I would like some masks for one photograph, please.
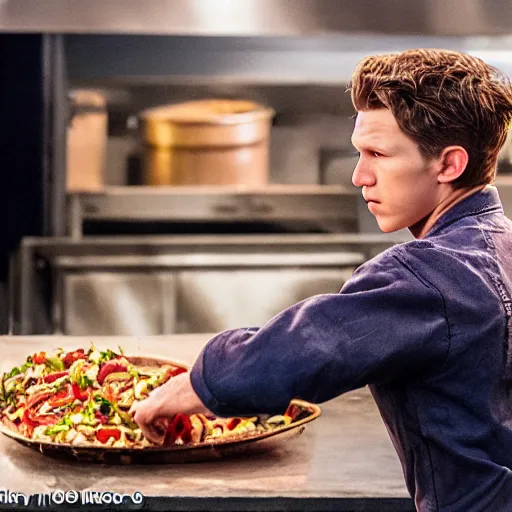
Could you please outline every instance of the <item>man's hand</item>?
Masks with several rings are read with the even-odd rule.
[[[212,414],[204,405],[195,392],[190,381],[189,373],[183,373],[173,377],[163,385],[152,391],[147,399],[134,403],[130,410],[134,415],[134,419],[141,429],[145,437],[150,441],[159,444],[163,444],[165,436],[165,431],[161,420],[168,419],[178,413],[188,414],[199,413]]]

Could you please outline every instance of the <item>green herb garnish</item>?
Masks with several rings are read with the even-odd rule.
[[[64,417],[56,424],[52,426],[47,428],[45,431],[45,435],[53,436],[54,435],[60,432],[69,431],[72,425],[73,425],[69,417]]]
[[[4,372],[1,379],[1,386],[2,400],[5,401],[7,400],[8,396],[6,392],[4,383],[6,376],[6,375]]]
[[[31,361],[27,361],[26,364],[25,362],[21,368],[21,372],[25,373],[24,372],[30,367],[33,367],[33,362]]]
[[[80,374],[77,379],[77,383],[78,385],[81,389],[85,389],[88,387],[93,385],[93,381],[88,377],[84,374]]]
[[[10,378],[21,373],[20,368],[16,367],[14,367],[8,375],[7,373],[6,379]]]
[[[89,386],[93,386],[93,381],[88,377],[81,371],[84,362],[80,362],[75,366],[70,374],[70,381],[78,385],[81,389],[85,389]]]
[[[103,362],[114,359],[120,355],[118,354],[113,351],[109,349],[105,350],[107,351],[101,351],[100,354],[101,354],[100,358],[100,362]]]

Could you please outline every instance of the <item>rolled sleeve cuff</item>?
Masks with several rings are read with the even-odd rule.
[[[206,407],[215,414],[218,415],[222,412],[223,405],[212,393],[205,381],[204,376],[204,360],[207,347],[205,347],[199,355],[190,372],[190,380],[195,392]]]

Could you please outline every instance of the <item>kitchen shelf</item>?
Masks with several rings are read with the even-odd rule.
[[[121,187],[107,187],[104,191],[96,193],[74,193],[69,195],[69,231],[72,238],[80,238],[83,234],[84,221],[153,222],[290,222],[299,221],[314,224],[324,224],[344,226],[350,224],[356,227],[358,218],[357,205],[359,195],[357,190],[343,186],[299,185],[270,185],[262,188],[249,188],[242,186],[155,187],[147,186]]]

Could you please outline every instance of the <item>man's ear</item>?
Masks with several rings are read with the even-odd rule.
[[[469,159],[467,151],[461,146],[451,146],[444,148],[438,160],[440,167],[438,174],[438,183],[448,183],[452,182],[461,176],[467,166]]]

